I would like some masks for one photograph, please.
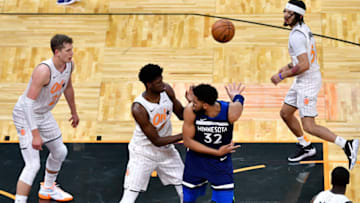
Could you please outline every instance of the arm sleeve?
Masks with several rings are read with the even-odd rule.
[[[31,99],[26,96],[25,97],[23,101],[23,107],[25,115],[25,120],[26,118],[27,123],[31,130],[33,130],[38,128],[34,114],[35,114],[33,110],[33,105],[35,101],[36,100]]]
[[[298,56],[302,54],[307,52],[307,48],[306,47],[307,41],[305,35],[299,31],[297,31],[291,36],[290,41],[290,43],[293,49],[296,56]]]

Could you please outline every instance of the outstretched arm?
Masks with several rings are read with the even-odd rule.
[[[237,119],[238,120],[242,113],[243,109],[244,97],[240,94],[244,91],[245,87],[243,84],[239,83],[239,84],[234,83],[232,84],[228,84],[225,88],[230,99],[232,101],[229,106],[228,115],[228,119],[230,123],[234,123]]]
[[[175,143],[181,140],[182,140],[182,134],[178,134],[173,136],[170,136],[160,137],[155,127],[150,123],[148,114],[144,107],[140,104],[138,103],[133,103],[132,108],[132,114],[137,123],[141,126],[140,127],[144,133],[148,138],[154,145],[159,147],[162,146],[169,144]],[[168,121],[166,122],[170,122],[172,121]]]

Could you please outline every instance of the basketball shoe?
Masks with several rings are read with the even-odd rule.
[[[355,166],[357,158],[357,154],[359,149],[359,140],[357,139],[353,139],[355,140],[350,140],[346,141],[345,147],[343,149],[349,161],[349,168],[350,170]]]
[[[73,200],[73,196],[66,192],[62,190],[59,186],[54,183],[50,188],[45,188],[43,183],[41,183],[40,189],[38,195],[40,199],[46,199],[48,200],[52,199],[58,201],[69,201]]]
[[[314,156],[316,153],[316,148],[311,144],[305,147],[298,143],[297,142],[296,147],[297,148],[295,154],[290,157],[288,157],[288,161],[293,162],[297,162],[302,160],[308,157]]]

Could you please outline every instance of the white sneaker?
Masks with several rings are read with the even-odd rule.
[[[48,188],[45,188],[42,182],[40,188],[38,195],[40,199],[44,199],[48,200],[52,199],[58,201],[69,201],[73,200],[73,196],[66,192],[62,190],[59,186],[54,183],[52,187]]]
[[[344,146],[344,151],[349,161],[349,167],[350,171],[355,165],[357,160],[357,155],[359,148],[359,140],[357,139],[353,139],[355,140],[350,140],[346,141],[345,148]]]

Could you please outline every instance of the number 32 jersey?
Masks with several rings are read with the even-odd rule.
[[[216,102],[220,103],[221,109],[219,113],[216,117],[210,117],[203,114],[199,115],[196,115],[195,124],[195,129],[196,127],[194,139],[199,142],[207,146],[212,148],[217,149],[224,145],[231,143],[232,139],[233,125],[228,120],[228,116],[229,102],[221,101]]]

